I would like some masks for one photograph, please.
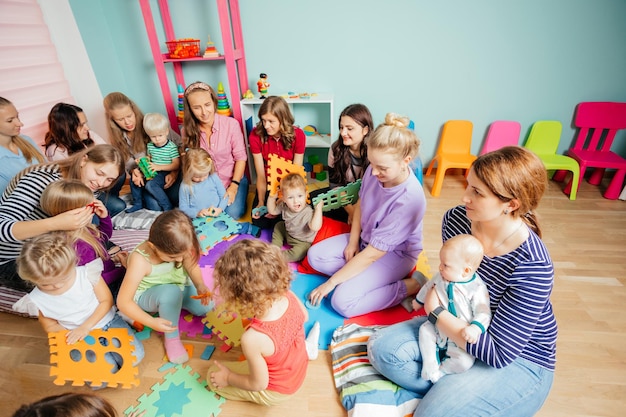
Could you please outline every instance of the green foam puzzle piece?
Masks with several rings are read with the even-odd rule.
[[[196,232],[200,246],[205,255],[211,247],[233,235],[239,233],[240,227],[239,223],[230,216],[224,212],[215,217],[196,217],[192,222]]]
[[[315,207],[320,201],[324,201],[324,205],[323,210],[324,212],[336,209],[356,202],[358,198],[358,193],[361,186],[361,179],[357,180],[357,181],[350,183],[345,186],[336,188],[324,193],[320,194],[313,198],[313,206]]]
[[[152,386],[151,393],[141,395],[138,399],[138,405],[129,407],[124,411],[125,415],[135,412],[146,411],[146,416],[169,417],[216,417],[222,411],[220,407],[226,400],[207,389],[207,382],[199,380],[199,374],[193,373],[189,366],[177,365],[174,372],[165,375],[164,380]]]

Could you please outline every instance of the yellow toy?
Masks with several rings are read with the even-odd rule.
[[[139,385],[138,374],[138,368],[132,364],[136,359],[133,353],[134,348],[131,342],[133,339],[126,329],[120,328],[111,328],[106,331],[100,329],[92,330],[87,337],[80,341],[71,345],[66,344],[67,330],[49,333],[50,359],[52,366],[50,370],[50,376],[55,376],[54,385],[64,385],[66,381],[72,381],[72,386],[79,386],[89,383],[93,388],[105,384],[109,387],[121,386],[128,389]],[[115,363],[108,362],[111,357],[115,357]],[[105,358],[105,354],[110,354],[110,358]]]
[[[294,164],[275,154],[270,154],[268,160],[268,184],[270,192],[270,195],[277,195],[279,189],[279,185],[282,178],[283,177],[290,173],[298,173],[306,180],[306,173],[303,166]]]

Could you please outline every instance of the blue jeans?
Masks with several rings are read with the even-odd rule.
[[[165,182],[165,177],[168,173],[159,172],[155,178],[146,182],[144,187],[138,187],[131,181],[130,187],[133,200],[133,206],[137,204],[144,208],[154,211],[165,211],[178,206],[178,197],[181,178],[180,173],[174,184],[167,189],[163,189]],[[158,179],[157,183],[149,184]],[[160,196],[158,198],[153,194],[155,193]]]
[[[133,353],[136,359],[133,363],[133,366],[138,365],[145,356],[144,348],[142,342],[137,338],[134,330],[130,328],[129,324],[125,321],[116,313],[113,319],[101,328],[104,332],[111,328],[117,328],[126,329],[130,335],[132,335],[133,339],[132,343],[134,347]],[[109,352],[105,353],[105,359],[110,363],[116,365],[116,369],[120,369],[123,365],[123,363],[118,363],[116,355]],[[78,350],[70,350],[70,358],[76,362],[81,360],[82,356]],[[92,361],[96,358],[87,358],[88,360]],[[85,354],[89,357],[89,351]],[[101,339],[100,343],[105,343]]]
[[[508,416],[515,417],[532,416],[540,409],[548,395],[552,385],[554,373],[520,357],[509,365],[498,369],[477,360],[472,368],[463,373],[446,375],[433,385],[428,381],[421,379],[421,356],[418,344],[419,327],[427,317],[418,317],[413,319],[381,329],[371,336],[368,345],[368,354],[371,364],[383,375],[397,384],[422,396],[413,417],[424,416],[432,417],[447,416]]]
[[[225,212],[233,218],[237,220],[243,216],[246,211],[247,206],[248,188],[249,183],[247,177],[243,176],[240,182],[237,193],[234,200],[230,205],[226,207]]]
[[[119,196],[120,191],[124,184],[126,178],[126,174],[127,173],[123,172],[115,183],[112,188],[107,191],[100,192],[97,198],[103,202],[109,213],[110,217],[113,217],[117,214],[123,211],[126,207],[126,203]]]

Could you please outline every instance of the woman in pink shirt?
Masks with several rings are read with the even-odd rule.
[[[225,212],[235,219],[239,219],[245,212],[248,192],[248,180],[245,174],[247,155],[246,147],[240,125],[235,119],[217,114],[217,95],[214,89],[206,83],[197,81],[191,84],[185,89],[183,102],[184,106],[184,118],[182,136],[183,148],[201,148],[207,151],[213,160],[217,173],[226,190],[227,205]]]

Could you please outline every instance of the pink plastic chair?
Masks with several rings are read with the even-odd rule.
[[[616,171],[604,195],[606,199],[617,199],[621,191],[626,173],[626,159],[610,150],[617,131],[626,128],[626,103],[612,102],[581,102],[577,107],[574,124],[579,129],[573,147],[568,150],[568,155],[579,162],[581,175],[584,176],[586,168],[596,168],[587,182],[594,185],[600,185],[606,169],[615,169]],[[565,172],[559,171],[554,175],[553,180],[563,180]],[[565,189],[566,194],[571,191],[572,182],[570,181]]]
[[[499,149],[506,146],[514,146],[518,145],[521,128],[520,122],[512,121],[494,121],[490,126],[481,151],[480,155]]]

